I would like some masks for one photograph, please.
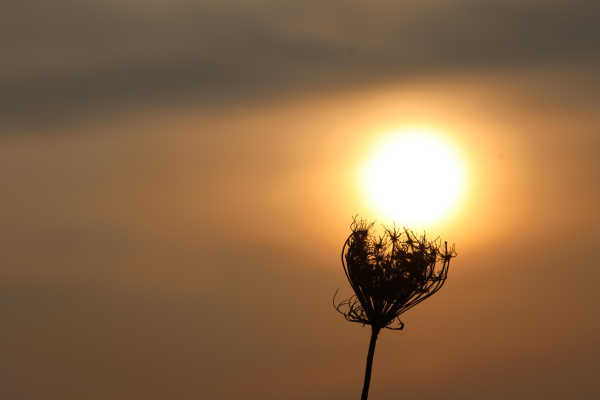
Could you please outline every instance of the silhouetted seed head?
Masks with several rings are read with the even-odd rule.
[[[399,318],[401,314],[432,295],[440,289],[446,280],[450,261],[456,254],[454,247],[448,248],[447,242],[442,243],[439,239],[428,241],[425,236],[419,236],[410,230],[385,227],[384,235],[376,238],[372,233],[373,224],[355,217],[351,226],[352,231],[343,248],[342,261],[346,275],[356,295],[336,305],[334,295],[334,304],[338,312],[342,313],[348,321],[371,325],[375,328],[402,329],[404,325]],[[396,328],[389,327],[396,319],[400,326]]]

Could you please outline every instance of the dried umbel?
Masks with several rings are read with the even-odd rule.
[[[440,240],[428,241],[425,235],[419,236],[407,229],[385,228],[383,235],[375,237],[372,233],[373,223],[355,219],[351,226],[352,233],[347,240],[343,248],[342,261],[346,275],[355,293],[351,298],[336,305],[336,309],[349,321],[381,328],[400,330],[404,327],[398,316],[437,292],[443,285],[446,280],[450,261],[456,254],[453,247],[449,249],[446,241],[442,244]],[[400,327],[389,327],[396,319]]]
[[[442,287],[447,278],[450,261],[456,254],[454,247],[448,248],[447,242],[442,243],[439,239],[428,241],[425,235],[419,236],[407,229],[385,228],[382,236],[375,236],[372,232],[374,223],[355,218],[351,226],[352,231],[343,248],[342,261],[346,275],[355,294],[348,299],[333,306],[349,321],[372,326],[372,334],[362,399],[367,400],[373,356],[378,333],[382,329],[402,330],[404,325],[400,320],[400,315],[432,295]],[[398,322],[399,327],[391,327],[394,321]]]

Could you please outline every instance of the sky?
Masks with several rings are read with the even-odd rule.
[[[387,136],[408,127],[434,130],[455,149],[464,164],[467,180],[459,204],[443,218],[406,227],[455,243],[458,257],[452,260],[448,280],[439,293],[402,315],[404,331],[384,331],[379,336],[371,383],[370,399],[596,399],[600,394],[600,323],[598,319],[600,267],[596,253],[600,219],[600,45],[599,4],[593,1],[298,1],[38,1],[4,1],[0,18],[0,292],[0,390],[7,399],[31,400],[296,399],[357,399],[363,383],[370,328],[348,322],[332,308],[333,294],[352,295],[339,258],[354,214],[389,225],[392,221],[372,204],[360,176]],[[402,164],[393,174],[391,184],[422,167]]]

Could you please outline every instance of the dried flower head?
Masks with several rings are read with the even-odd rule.
[[[355,295],[336,305],[334,295],[334,307],[349,321],[371,326],[378,331],[383,328],[401,330],[404,326],[399,317],[403,313],[429,297],[439,290],[446,280],[450,261],[456,254],[454,247],[448,248],[447,243],[439,240],[428,241],[425,235],[419,236],[407,228],[385,227],[383,236],[375,236],[372,232],[374,224],[355,217],[351,226],[352,232],[342,249],[342,261],[346,275]],[[389,327],[396,319],[400,327]]]

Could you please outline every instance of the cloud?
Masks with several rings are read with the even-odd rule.
[[[141,108],[175,106],[200,102],[216,104],[257,99],[261,95],[284,95],[294,91],[319,89],[329,85],[342,86],[378,80],[451,72],[466,72],[484,69],[540,68],[558,64],[598,64],[600,28],[595,22],[600,6],[593,1],[514,2],[510,1],[394,2],[308,2],[296,0],[285,4],[265,1],[250,5],[245,2],[151,2],[135,3],[63,0],[59,2],[10,2],[0,20],[4,58],[0,80],[0,117],[8,127],[44,126],[130,112]]]

